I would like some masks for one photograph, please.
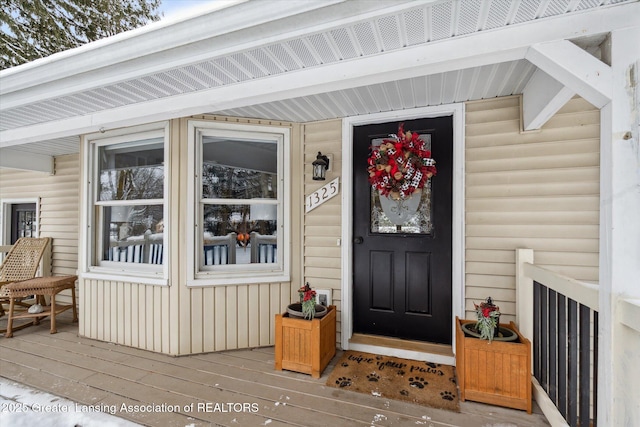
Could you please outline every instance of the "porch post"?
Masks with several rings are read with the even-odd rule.
[[[533,280],[524,274],[524,264],[527,263],[533,264],[534,260],[534,253],[532,249],[516,249],[516,281],[517,303],[516,322],[520,331],[525,337],[533,342]]]
[[[601,110],[601,162],[599,284],[600,288],[598,388],[597,416],[599,425],[637,425],[640,421],[640,389],[637,384],[640,380],[640,334],[622,324],[618,316],[618,301],[621,297],[640,298],[638,279],[640,274],[640,225],[638,218],[640,203],[639,91],[640,55],[640,26],[611,32],[611,64],[613,84],[612,101]]]

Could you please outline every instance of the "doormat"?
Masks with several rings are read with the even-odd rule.
[[[329,376],[326,384],[329,386],[368,394],[379,397],[406,401],[423,405],[460,412],[455,368],[451,366],[354,351],[346,351],[342,356]]]

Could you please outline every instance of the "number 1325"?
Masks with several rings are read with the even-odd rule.
[[[339,193],[339,178],[334,179],[334,180],[310,194],[310,195],[306,197],[306,213],[312,210],[325,202],[335,196]]]

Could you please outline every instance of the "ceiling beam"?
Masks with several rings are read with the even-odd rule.
[[[494,51],[457,40],[455,49],[448,43],[436,43],[425,46],[417,46],[366,57],[334,63],[240,83],[128,105],[85,115],[13,129],[0,131],[0,148],[9,146],[129,126],[211,112],[243,107],[332,91],[446,72],[456,70],[522,59],[526,53],[527,45]],[[484,43],[479,46],[492,46]]]
[[[585,99],[598,108],[602,108],[611,101],[613,86],[611,67],[604,63],[574,44],[566,40],[556,41],[532,45],[524,57],[547,74]]]
[[[0,150],[0,168],[24,170],[47,173],[53,176],[54,172],[54,158],[43,154],[27,153],[11,149],[4,148]]]
[[[539,129],[565,104],[576,94],[576,93],[538,68],[523,90],[523,117],[524,131]]]
[[[243,82],[154,100],[19,128],[0,131],[0,148],[44,140],[94,132],[103,128],[110,129],[216,111],[220,111],[304,96],[475,67],[528,58],[540,65],[544,71],[578,93],[587,92],[592,80],[582,79],[584,88],[574,89],[570,83],[581,80],[575,74],[579,72],[560,56],[558,50],[567,50],[593,71],[595,58],[590,61],[584,55],[591,56],[564,39],[604,33],[614,28],[637,25],[637,21],[632,15],[640,12],[640,3],[629,3],[608,7],[495,29],[385,52]],[[304,30],[297,29],[299,36]],[[575,49],[567,48],[570,43]]]

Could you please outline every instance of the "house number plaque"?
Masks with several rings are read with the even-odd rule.
[[[306,207],[306,213],[312,210],[334,197],[339,193],[339,177],[332,181],[315,191],[306,197],[305,205]]]

